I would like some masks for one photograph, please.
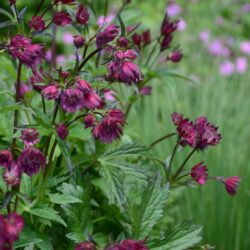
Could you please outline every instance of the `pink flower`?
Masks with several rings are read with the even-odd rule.
[[[170,56],[167,57],[167,59],[173,61],[171,62],[177,63],[181,61],[183,57],[183,52],[182,54],[181,50],[177,50],[173,51],[170,55]]]
[[[246,53],[244,54],[250,55],[250,41],[245,41],[240,44],[240,48],[241,52]]]
[[[224,184],[227,192],[231,195],[232,195],[232,196],[236,194],[239,183],[241,179],[239,176],[231,176],[233,177],[229,177],[224,180]]]
[[[212,42],[209,46],[208,49],[209,53],[215,56],[229,56],[230,52],[228,48],[224,46],[223,42],[221,41],[223,40],[217,39],[213,41]]]
[[[250,4],[248,3],[247,3],[242,6],[242,10],[247,13],[250,12]]]
[[[171,22],[168,16],[169,15],[165,15],[164,19],[162,23],[161,30],[161,35],[164,35],[165,36],[170,34],[174,32],[178,27],[178,21]]]
[[[57,125],[56,130],[58,136],[63,140],[65,140],[69,134],[69,132],[67,126],[63,123],[61,123]]]
[[[116,101],[115,92],[111,90],[107,89],[105,89],[104,91],[103,89],[104,97],[107,101],[111,101],[112,102]]]
[[[173,2],[174,3],[171,3],[167,6],[166,11],[166,12],[170,17],[174,17],[178,15],[178,13],[179,15],[181,11],[181,7],[177,4]]]
[[[37,44],[32,44],[32,40],[28,38],[21,35],[15,35],[17,36],[12,37],[9,47],[9,51],[12,57],[16,59],[18,59],[24,64],[29,67],[33,67],[40,62],[43,57],[44,59],[44,50],[42,46]]]
[[[76,36],[74,36],[74,43],[76,48],[80,48],[84,45],[85,41],[84,37],[80,35]]]
[[[184,119],[182,115],[176,112],[175,112],[171,115],[172,119],[172,123],[173,122],[175,126],[179,126]]]
[[[29,24],[30,28],[35,30],[36,31],[43,31],[45,28],[45,22],[42,18],[41,16],[34,16],[29,22]]]
[[[192,179],[196,181],[198,184],[203,185],[206,183],[208,175],[207,171],[208,171],[206,166],[202,164],[204,163],[203,162],[196,164],[191,170],[191,175]]]
[[[206,44],[208,44],[210,37],[210,31],[209,30],[205,30],[201,32],[200,31],[199,37],[202,42]]]
[[[112,22],[114,20],[115,16],[114,14],[109,14],[109,15],[105,17],[106,16],[102,16],[104,15],[98,17],[97,23],[99,27],[101,27],[107,24]]]
[[[112,24],[108,26],[105,29],[97,35],[96,40],[96,44],[98,48],[114,40],[114,39],[119,33],[119,27],[116,25]]]
[[[120,243],[115,244],[104,249],[107,250],[148,250],[150,249],[146,247],[144,241],[131,240],[129,239],[130,240],[125,240]]]
[[[42,94],[46,99],[50,100],[54,100],[58,98],[60,94],[58,85],[56,84],[53,84],[49,85],[44,88],[43,87]]]
[[[92,135],[97,139],[98,139],[104,143],[110,143],[114,140],[119,139],[122,134],[122,127],[125,123],[125,119],[124,115],[121,110],[117,109],[112,109],[114,110],[109,111],[107,115],[103,118],[103,120],[92,129]]]
[[[70,16],[67,12],[63,11],[56,13],[53,18],[54,23],[59,26],[65,26],[69,24],[71,24],[72,20]]]
[[[24,130],[21,131],[21,135],[20,139],[22,140],[25,145],[25,147],[29,147],[34,145],[38,143],[39,141],[39,137],[38,139],[39,134],[35,128],[32,128]]]
[[[180,144],[183,146],[187,145],[187,144],[193,148],[197,147],[196,146],[196,131],[195,126],[192,121],[189,121],[189,119],[184,119],[177,128],[177,131],[181,139],[180,140]]]
[[[241,74],[244,74],[246,71],[248,66],[248,62],[246,58],[244,57],[238,57],[237,59],[236,57],[235,67],[237,72]]]
[[[93,243],[91,242],[85,241],[81,243],[76,246],[74,250],[95,250],[95,247]]]
[[[127,50],[124,52],[124,58],[128,60],[135,60],[137,58],[137,54],[135,50],[131,49]]]
[[[122,63],[121,68],[120,77],[121,81],[130,85],[133,83],[137,83],[139,81],[143,79],[143,75],[141,71],[137,65],[135,63],[131,62],[126,62],[126,61]]]
[[[23,98],[24,98],[24,95],[28,92],[32,90],[32,86],[25,84],[22,83],[20,89],[20,97]]]
[[[45,167],[45,158],[43,154],[40,150],[37,149],[32,147],[27,147],[29,148],[24,149],[18,159],[18,165],[20,169],[28,175],[31,176],[37,173],[40,169]]]
[[[4,173],[3,174],[3,178],[5,182],[8,186],[14,186],[20,184],[20,180],[21,174],[20,170],[18,166],[14,161],[9,168],[6,168]]]
[[[234,70],[234,64],[230,61],[224,61],[220,66],[220,74],[223,76],[229,76],[233,74]]]
[[[8,150],[0,150],[0,166],[2,166],[6,168],[10,166],[13,158],[11,152]]]
[[[140,90],[140,93],[142,96],[151,95],[152,89],[153,88],[149,86],[145,86],[141,88],[143,89]]]
[[[95,127],[93,126],[96,124],[96,120],[93,114],[89,114],[85,116],[84,120],[85,128]]]
[[[76,15],[76,19],[78,23],[82,25],[86,25],[88,23],[89,17],[89,13],[87,7],[81,4],[81,5],[78,6],[78,9]]]
[[[178,28],[176,28],[180,31],[184,31],[185,30],[187,25],[184,19],[180,19],[178,23]]]
[[[73,44],[74,40],[74,35],[73,37],[72,33],[68,32],[65,32],[63,35],[63,41],[64,43],[69,45]]]
[[[117,43],[120,47],[125,48],[127,48],[129,43],[128,39],[124,37],[120,37],[117,41]]]
[[[77,89],[66,89],[61,96],[61,105],[62,109],[68,112],[74,113],[79,110],[83,107],[83,95],[81,91]]]

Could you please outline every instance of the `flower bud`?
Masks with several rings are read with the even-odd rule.
[[[74,36],[74,44],[76,48],[80,48],[84,45],[85,41],[84,37],[80,35],[76,36]]]

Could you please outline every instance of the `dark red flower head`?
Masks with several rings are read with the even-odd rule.
[[[84,45],[85,41],[84,37],[80,35],[76,36],[74,36],[74,44],[76,48],[80,48]]]
[[[86,25],[88,23],[89,17],[89,13],[87,7],[81,4],[81,5],[78,6],[78,8],[76,16],[77,23],[81,24],[82,25]]]
[[[36,31],[43,31],[45,28],[45,22],[42,18],[41,16],[34,16],[29,22],[29,24],[30,28],[35,30]]]
[[[20,169],[28,175],[31,176],[35,174],[39,171],[41,167],[44,168],[45,166],[45,158],[42,152],[39,150],[35,148],[30,147],[25,149],[24,149],[18,159],[18,165]]]
[[[184,119],[182,115],[176,112],[175,111],[172,115],[171,114],[172,120],[175,126],[179,126]]]
[[[96,120],[93,114],[89,114],[85,116],[84,120],[85,128],[87,128],[94,127],[96,123]]]
[[[110,24],[112,25],[107,26],[104,30],[97,35],[96,40],[96,44],[98,48],[114,40],[115,37],[118,36],[119,32],[120,31],[118,26],[114,24]]]
[[[170,33],[169,35],[164,36],[162,41],[161,44],[161,51],[163,51],[169,48],[170,46],[171,40],[172,42],[173,37]]]
[[[79,244],[75,247],[75,250],[95,250],[95,247],[93,243],[91,242],[85,241]]]
[[[125,240],[120,243],[115,244],[106,248],[105,250],[149,250],[145,245],[144,241],[129,240]]]
[[[231,176],[233,177],[229,177],[224,180],[224,184],[227,192],[231,195],[234,196],[236,194],[239,183],[241,180],[242,179],[238,176]]]
[[[191,170],[191,175],[192,179],[196,181],[198,184],[203,185],[206,183],[208,175],[207,171],[208,171],[206,166],[202,164],[204,163],[203,162],[196,164]]]
[[[136,83],[143,79],[143,75],[140,69],[135,63],[127,61],[126,61],[122,63],[121,67],[120,76],[120,80],[123,82],[128,84],[129,85],[133,84],[131,83]]]
[[[8,150],[1,150],[0,153],[0,166],[4,167],[6,168],[10,166],[13,158],[11,152]]]
[[[63,123],[59,123],[61,124],[58,124],[56,128],[57,134],[62,140],[65,140],[69,134],[69,132],[67,126]]]
[[[119,39],[117,41],[118,46],[122,47],[123,48],[127,48],[129,43],[128,39],[124,37],[119,37]]]
[[[10,5],[12,5],[16,3],[16,0],[9,0]]]
[[[20,139],[22,140],[25,145],[25,147],[29,147],[34,145],[38,143],[39,141],[39,134],[35,128],[32,128],[24,130],[21,131],[21,135]]]
[[[181,139],[180,138],[180,143],[183,147],[184,146],[188,145],[194,148],[196,147],[196,132],[195,127],[192,121],[188,120],[189,119],[184,119],[177,128],[177,131]]]
[[[4,173],[3,174],[3,178],[5,182],[8,186],[14,186],[20,184],[21,173],[19,168],[17,164],[15,163],[17,162],[13,162],[10,167],[6,168]]]
[[[53,83],[53,84],[47,86],[43,88],[42,93],[43,97],[49,100],[54,100],[58,98],[60,94],[59,85],[58,87],[57,83]]]
[[[56,13],[53,18],[54,23],[59,26],[64,26],[70,24],[71,24],[72,20],[70,16],[67,12],[63,11]]]
[[[173,21],[172,23],[167,15],[166,14],[162,23],[161,30],[161,35],[164,35],[165,36],[170,34],[177,30],[178,26],[178,21]]]
[[[41,59],[43,59],[45,54],[44,53],[44,49],[41,45],[37,44],[32,44],[32,40],[28,38],[21,35],[17,35],[13,37],[12,38],[10,42],[9,49],[10,54],[13,58],[18,59],[24,64],[29,67],[33,68],[36,64],[40,63]]]
[[[172,52],[170,56],[167,57],[167,59],[175,63],[177,63],[181,61],[183,57],[183,53],[179,50],[176,50]]]

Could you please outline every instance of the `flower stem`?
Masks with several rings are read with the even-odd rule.
[[[187,157],[181,165],[174,176],[173,177],[171,181],[172,182],[175,180],[182,171],[188,161],[197,149],[198,148],[194,148]]]
[[[36,13],[35,11],[34,16],[36,16],[40,10],[45,1],[46,0],[41,0],[41,1],[37,9],[36,8]]]
[[[151,148],[158,144],[159,143],[177,134],[174,132],[169,134],[168,134],[158,139],[152,143],[151,143],[149,147]]]

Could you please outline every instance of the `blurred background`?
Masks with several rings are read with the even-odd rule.
[[[175,35],[174,41],[179,44],[184,56],[180,63],[167,66],[166,71],[174,69],[180,77],[172,77],[167,74],[164,79],[156,80],[151,83],[152,93],[137,103],[130,113],[126,133],[130,136],[139,140],[145,144],[149,144],[157,138],[174,131],[174,127],[171,122],[170,115],[174,110],[192,119],[202,115],[207,116],[209,121],[219,126],[223,139],[220,144],[196,155],[189,163],[189,168],[203,159],[208,167],[210,175],[215,176],[219,175],[224,176],[238,175],[243,177],[236,197],[229,196],[220,184],[212,181],[201,187],[196,186],[174,192],[172,200],[171,196],[163,221],[170,223],[176,223],[183,220],[192,220],[197,224],[203,225],[203,244],[208,244],[220,250],[245,250],[250,249],[250,165],[249,161],[250,149],[250,64],[250,2],[237,0],[180,0],[176,1],[156,0],[132,0],[129,8],[124,11],[122,18],[132,23],[140,22],[143,29],[150,28],[153,35],[159,33],[161,23],[165,12],[168,11],[169,16],[174,19],[180,19],[178,31]],[[154,149],[154,153],[164,160],[171,154],[175,143],[174,138],[157,145]],[[0,80],[4,85],[8,80],[8,74],[15,75],[10,62],[2,60],[0,64],[9,70],[0,74]],[[66,45],[72,43],[72,34],[61,34],[61,52],[69,49]],[[5,134],[9,125],[7,121],[0,121],[1,134]],[[182,162],[186,153],[184,149],[184,154],[178,154],[176,165]],[[19,7],[24,6],[31,1],[17,1]],[[7,1],[1,1],[0,6],[7,9]],[[32,5],[29,5],[27,15],[32,16]],[[103,0],[94,0],[95,4],[103,4]],[[121,0],[114,0],[114,4],[120,6]],[[0,13],[0,19],[5,20],[4,16]],[[33,7],[37,6],[34,0]],[[176,196],[180,197],[177,203]],[[66,58],[60,57],[59,61]],[[5,100],[0,100],[3,105]]]
[[[145,98],[143,103],[137,103],[136,108],[131,111],[129,124],[134,123],[134,135],[149,143],[155,138],[173,131],[174,127],[171,123],[170,114],[174,111],[179,112],[192,119],[202,115],[207,116],[210,121],[219,126],[224,140],[216,147],[199,154],[189,162],[189,168],[203,159],[208,167],[210,175],[218,175],[225,176],[238,175],[243,177],[237,194],[234,198],[227,195],[219,183],[211,181],[204,186],[186,189],[181,195],[180,203],[175,206],[172,219],[176,222],[182,219],[190,219],[203,226],[203,242],[221,250],[241,250],[250,249],[250,215],[249,211],[250,205],[250,165],[249,161],[250,147],[250,130],[249,126],[250,120],[249,114],[250,108],[250,67],[249,63],[250,53],[250,1],[222,0],[182,0],[175,1],[153,0],[133,1],[133,3],[142,18],[143,25],[154,29],[161,24],[162,14],[167,8],[169,16],[181,20],[178,34],[175,38],[175,42],[179,43],[185,57],[178,65],[169,65],[194,80],[195,83],[177,78],[167,77],[166,81],[158,80],[151,84],[152,90],[151,96]],[[170,155],[175,142],[174,139],[158,145],[154,150],[164,160]],[[178,158],[180,162],[184,159],[181,153]]]

